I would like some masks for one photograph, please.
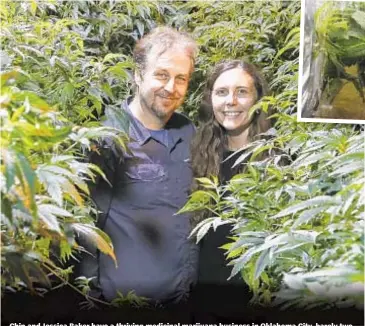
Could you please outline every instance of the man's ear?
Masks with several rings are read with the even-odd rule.
[[[134,75],[134,79],[137,86],[140,86],[142,80],[141,73],[139,70],[135,70]]]

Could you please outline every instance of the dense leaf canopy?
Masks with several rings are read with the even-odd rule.
[[[78,242],[79,237],[85,237],[96,244],[102,252],[114,258],[113,248],[107,235],[95,227],[95,210],[89,201],[89,185],[102,171],[84,160],[84,152],[94,150],[93,142],[111,136],[123,147],[127,140],[122,131],[100,127],[100,120],[109,114],[123,121],[116,113],[122,100],[132,93],[133,64],[131,54],[135,41],[157,25],[166,24],[191,33],[201,47],[186,101],[181,109],[195,122],[207,73],[216,62],[228,58],[244,58],[259,66],[269,83],[272,92],[253,109],[274,111],[275,125],[263,140],[252,143],[244,154],[253,153],[249,162],[242,156],[236,164],[244,162],[246,168],[227,185],[219,185],[217,178],[203,178],[199,180],[206,189],[193,194],[182,211],[209,209],[212,215],[196,227],[193,233],[202,238],[211,227],[215,228],[224,223],[232,223],[232,239],[225,247],[232,274],[240,273],[254,292],[254,300],[265,303],[274,302],[289,305],[335,304],[352,305],[362,303],[364,276],[363,220],[364,216],[364,150],[363,133],[358,126],[296,122],[300,27],[300,1],[207,1],[44,1],[1,1],[1,123],[2,265],[3,269],[2,288],[39,290],[39,284],[50,287],[49,271],[66,283],[71,271],[64,263],[76,252],[83,249]],[[253,160],[264,150],[273,154],[263,161]],[[87,294],[87,281],[80,279],[80,289]]]

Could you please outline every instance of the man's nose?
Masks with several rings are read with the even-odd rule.
[[[170,78],[166,84],[165,83],[164,89],[169,92],[172,93],[174,92],[175,86],[175,82],[174,78]]]

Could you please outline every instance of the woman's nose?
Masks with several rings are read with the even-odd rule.
[[[233,93],[229,93],[227,96],[226,100],[226,104],[231,105],[236,105],[237,103],[237,99],[236,95],[232,92]]]

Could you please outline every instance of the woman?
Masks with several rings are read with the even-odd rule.
[[[258,139],[260,135],[269,129],[270,125],[268,114],[260,110],[251,115],[248,114],[251,107],[267,94],[266,82],[258,71],[252,64],[239,60],[232,60],[219,63],[215,66],[207,81],[199,113],[200,127],[192,143],[192,170],[195,178],[214,175],[218,175],[221,183],[225,183],[234,175],[240,172],[242,166],[232,167],[238,157],[242,155],[242,151],[232,155],[236,151],[253,141]],[[227,243],[230,229],[230,225],[221,225],[215,232],[211,230],[202,241],[200,254],[199,279],[194,294],[195,316],[196,322],[219,322],[250,321],[246,307],[251,297],[247,286],[239,275],[227,282],[231,272],[231,267],[227,267],[227,262],[224,256],[224,251],[218,248]],[[194,226],[207,216],[203,211],[193,216],[192,225]],[[200,186],[195,183],[192,190],[197,190]]]

